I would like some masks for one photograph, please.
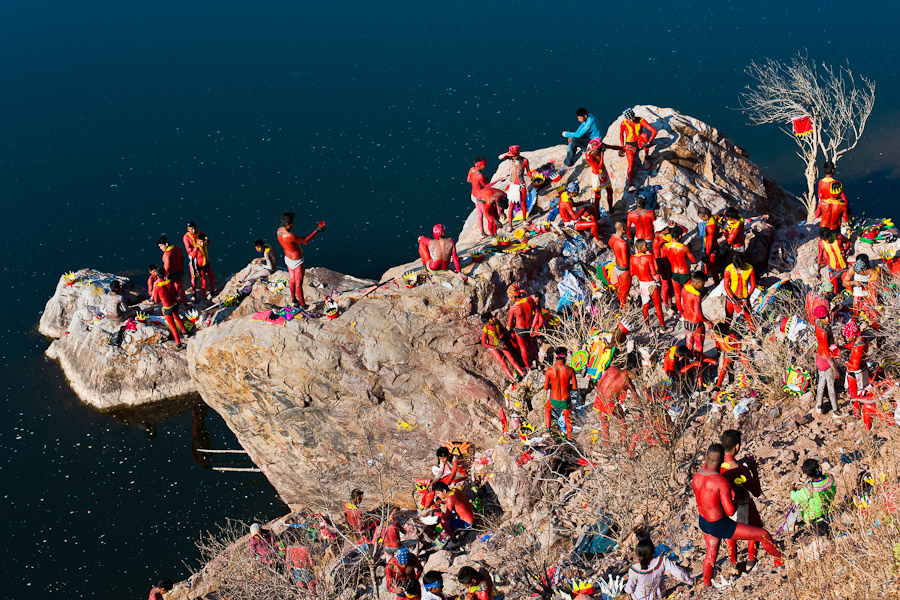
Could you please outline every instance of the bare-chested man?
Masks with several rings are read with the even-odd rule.
[[[285,252],[285,261],[288,267],[289,275],[289,285],[293,306],[306,307],[302,286],[306,268],[300,245],[309,243],[317,234],[325,229],[325,223],[321,221],[317,228],[307,237],[298,236],[292,232],[294,225],[294,212],[285,212],[282,216],[282,225],[277,232],[277,237]]]
[[[545,374],[544,391],[550,390],[549,397],[545,407],[545,425],[549,432],[551,426],[553,413],[556,409],[561,411],[564,419],[567,439],[571,439],[572,430],[570,420],[571,402],[570,398],[571,392],[577,390],[576,375],[572,367],[566,365],[567,349],[563,347],[557,347],[554,353],[556,360],[554,364],[548,368]]]
[[[436,224],[433,228],[434,240],[421,235],[418,239],[418,247],[420,258],[426,269],[431,272],[437,272],[447,270],[452,260],[455,269],[463,281],[467,281],[467,277],[461,272],[459,259],[453,238],[444,238],[445,229],[442,224]]]
[[[614,254],[614,260],[613,281],[621,307],[625,308],[631,286],[632,278],[630,271],[631,248],[626,238],[627,230],[625,221],[621,220],[617,220],[614,225],[615,229],[615,233],[609,238],[608,245]]]

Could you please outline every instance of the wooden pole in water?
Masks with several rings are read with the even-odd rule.
[[[236,450],[220,449],[197,449],[198,452],[209,453],[242,453],[246,455],[247,451],[243,449]]]
[[[261,469],[256,468],[242,467],[213,467],[213,470],[218,471],[244,472],[255,472],[259,473],[262,472]]]

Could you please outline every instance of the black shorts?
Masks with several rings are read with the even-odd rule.
[[[672,273],[672,280],[677,283],[681,285],[686,285],[691,280],[691,275],[689,274]]]
[[[699,526],[702,532],[720,539],[730,539],[734,534],[738,523],[726,517],[714,522],[710,522],[699,515]]]
[[[174,306],[166,307],[162,307],[162,315],[165,316],[171,315],[177,311],[177,305],[172,305]]]

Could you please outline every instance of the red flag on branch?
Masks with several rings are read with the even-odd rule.
[[[792,120],[793,132],[798,137],[802,137],[812,132],[812,127],[810,115],[805,115],[800,117],[799,117]]]

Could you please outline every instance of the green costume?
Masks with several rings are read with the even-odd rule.
[[[828,474],[823,479],[807,483],[802,489],[790,492],[790,497],[800,510],[803,521],[808,524],[816,522],[824,518],[830,511],[830,505],[836,493],[836,485],[834,479]]]

